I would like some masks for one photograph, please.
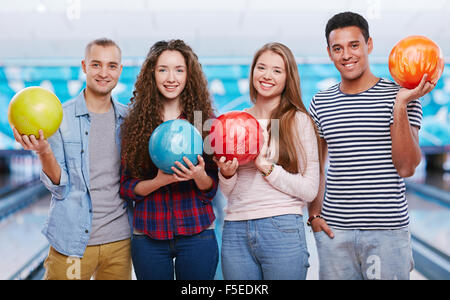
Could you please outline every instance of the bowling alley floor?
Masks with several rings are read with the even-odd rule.
[[[424,195],[410,191],[407,195],[409,209],[411,221],[411,230],[415,235],[447,255],[450,255],[450,210],[449,206]],[[424,177],[419,175],[407,180],[411,184],[426,184],[432,187],[437,188],[444,194],[450,192],[450,173],[446,172],[427,172]]]
[[[1,259],[0,266],[0,280],[5,280],[9,279],[25,265],[40,251],[48,245],[46,238],[41,234],[41,230],[47,217],[50,200],[49,194],[29,206],[18,212],[0,221],[0,255]]]
[[[5,219],[0,222],[0,254],[2,258],[0,269],[0,279],[8,279],[33,257],[37,253],[48,245],[47,241],[40,231],[47,217],[50,196],[48,195],[26,208]],[[427,241],[431,243],[440,250],[448,253],[449,249],[450,225],[450,217],[448,209],[444,209],[439,205],[435,203],[427,201],[412,193],[408,193],[408,197],[411,219],[411,228],[412,232]],[[310,255],[309,261],[310,265],[307,276],[308,280],[317,280],[319,268],[317,253],[313,234],[310,228],[305,225],[307,244]],[[224,201],[217,197],[215,200],[215,208],[217,216],[216,230],[217,238],[220,248],[221,242],[221,234],[222,230]],[[411,278],[416,280],[425,279],[421,274],[414,270],[411,274]],[[220,262],[218,268],[215,279],[221,280],[222,278]],[[308,218],[306,208],[305,210],[304,222]]]

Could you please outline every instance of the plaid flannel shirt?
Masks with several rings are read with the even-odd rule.
[[[143,232],[151,238],[159,240],[167,240],[182,235],[194,235],[208,228],[213,222],[215,218],[212,201],[217,191],[218,185],[218,169],[215,163],[210,159],[205,156],[205,169],[207,173],[213,180],[213,185],[211,189],[207,191],[200,191],[193,180],[173,183],[162,187],[146,196],[140,196],[134,193],[135,187],[140,181],[155,178],[158,170],[153,164],[148,175],[143,179],[133,178],[122,164],[121,170],[120,193],[122,198],[135,203],[134,212],[133,225],[136,230]]]

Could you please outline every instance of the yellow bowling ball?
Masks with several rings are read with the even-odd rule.
[[[63,116],[63,112],[61,103],[57,96],[50,91],[40,87],[29,87],[21,90],[11,99],[8,109],[8,119],[10,124],[17,129],[20,134],[25,135],[34,135],[38,140],[39,136],[38,130],[43,129],[44,137],[47,138],[54,134],[58,129],[61,123]]]

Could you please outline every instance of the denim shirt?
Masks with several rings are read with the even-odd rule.
[[[84,253],[90,237],[92,221],[92,204],[90,196],[89,171],[89,142],[90,118],[85,99],[83,90],[76,98],[63,104],[63,119],[60,127],[56,133],[47,140],[61,169],[60,185],[54,185],[45,173],[41,170],[40,179],[52,194],[49,215],[42,232],[55,250],[67,256],[82,257]],[[127,111],[127,107],[111,99],[115,114],[116,144],[120,152],[120,126]]]

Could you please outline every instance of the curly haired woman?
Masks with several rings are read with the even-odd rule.
[[[187,280],[196,279],[213,279],[218,262],[218,246],[214,231],[214,223],[215,217],[212,205],[212,200],[216,193],[218,185],[218,170],[211,158],[198,156],[199,163],[195,166],[186,159],[187,168],[177,161],[173,174],[169,175],[158,169],[152,162],[148,153],[148,141],[154,129],[163,122],[180,118],[194,124],[194,112],[201,112],[203,121],[214,115],[206,80],[197,57],[189,46],[180,40],[158,41],[151,48],[138,76],[130,106],[130,111],[121,128],[122,136],[122,170],[120,194],[124,199],[135,202],[133,226],[132,257],[137,279],[174,279],[174,270],[177,279]]]

